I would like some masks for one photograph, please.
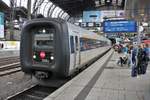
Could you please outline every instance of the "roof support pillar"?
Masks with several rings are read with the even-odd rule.
[[[27,4],[28,14],[28,20],[32,19],[31,18],[31,0],[28,0]]]

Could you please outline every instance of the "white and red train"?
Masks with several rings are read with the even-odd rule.
[[[22,30],[21,39],[20,53],[21,63],[22,69],[25,73],[30,74],[33,76],[39,81],[45,84],[49,84],[48,80],[49,81],[53,81],[53,80],[57,81],[62,80],[69,76],[73,74],[78,70],[102,54],[110,49],[111,45],[111,44],[110,40],[102,36],[98,35],[95,33],[91,32],[73,24],[67,22],[61,19],[43,18],[41,19],[36,19],[26,22]]]

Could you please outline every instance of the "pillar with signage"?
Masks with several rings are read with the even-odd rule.
[[[4,13],[0,12],[0,38],[4,38]]]
[[[137,41],[139,45],[141,42],[141,33],[142,33],[144,29],[142,25],[141,27],[139,24],[138,33],[138,41]]]

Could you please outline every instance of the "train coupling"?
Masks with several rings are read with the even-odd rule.
[[[39,79],[47,79],[49,77],[48,72],[36,71],[35,73],[35,77]]]

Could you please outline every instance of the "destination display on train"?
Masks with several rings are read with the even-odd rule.
[[[128,32],[137,32],[137,25],[136,21],[130,20],[107,20],[109,21],[104,21],[103,25],[103,29],[104,33],[113,33]]]

